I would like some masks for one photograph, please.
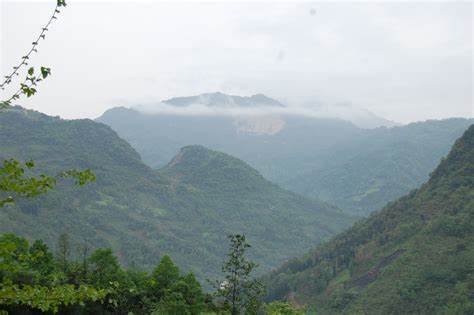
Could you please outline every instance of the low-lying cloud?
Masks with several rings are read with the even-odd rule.
[[[392,126],[398,124],[380,117],[365,109],[357,107],[349,103],[331,105],[291,106],[282,107],[257,105],[250,107],[245,107],[229,105],[223,106],[211,106],[204,104],[193,104],[185,106],[179,106],[171,105],[163,102],[152,104],[145,104],[133,106],[134,109],[143,113],[151,115],[169,115],[192,116],[240,117],[259,116],[301,116],[313,118],[331,118],[347,120],[352,122],[360,127],[366,127],[371,128],[381,126]]]

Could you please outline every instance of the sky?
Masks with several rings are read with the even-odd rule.
[[[350,103],[388,119],[403,123],[422,120],[452,117],[473,117],[473,4],[469,2],[372,2],[232,1],[104,1],[100,2],[69,0],[31,61],[31,65],[52,67],[52,76],[40,84],[38,94],[30,99],[21,99],[17,104],[63,118],[95,118],[111,107],[158,103],[163,99],[218,91],[245,96],[260,93],[279,100],[289,106],[308,107],[324,104]],[[54,0],[33,2],[0,0],[0,71],[3,77],[23,56],[48,19],[55,4]],[[4,100],[19,83],[19,79],[8,89],[0,92]]]

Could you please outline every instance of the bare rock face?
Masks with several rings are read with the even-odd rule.
[[[248,115],[236,117],[233,123],[238,133],[252,134],[261,135],[274,135],[280,132],[285,126],[286,122],[280,116],[276,115]]]

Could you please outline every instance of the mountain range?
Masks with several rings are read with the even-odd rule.
[[[473,314],[474,308],[474,125],[471,125],[461,138],[456,141],[449,154],[432,173],[428,181],[419,188],[389,205],[300,258],[294,259],[276,270],[265,278],[269,289],[268,300],[285,299],[297,305],[309,305],[318,314]]]
[[[64,120],[17,107],[2,111],[0,118],[0,159],[13,157],[25,161],[33,159],[39,171],[49,174],[55,174],[66,169],[75,168],[79,169],[90,168],[96,175],[98,181],[82,188],[65,183],[54,190],[35,199],[21,199],[13,206],[5,206],[0,213],[0,233],[11,232],[33,239],[42,239],[54,248],[58,235],[68,233],[74,245],[86,244],[90,247],[111,247],[125,265],[148,269],[156,265],[161,257],[167,253],[183,270],[193,270],[201,279],[219,274],[221,261],[225,258],[227,234],[243,232],[254,246],[251,255],[260,266],[260,272],[265,272],[293,256],[304,252],[307,248],[328,238],[355,220],[334,207],[322,202],[306,198],[283,189],[265,179],[259,172],[237,158],[199,146],[188,146],[177,150],[175,157],[162,169],[154,170],[142,162],[138,153],[108,126],[89,120]]]
[[[333,204],[352,215],[365,216],[415,188],[426,180],[441,158],[447,154],[451,145],[473,121],[472,119],[451,119],[414,123],[403,126],[385,127],[370,129],[361,128],[346,120],[327,117],[331,115],[312,116],[306,112],[294,112],[280,102],[260,94],[249,97],[232,96],[219,93],[211,93],[197,96],[173,98],[155,106],[128,108],[119,107],[108,110],[96,120],[110,126],[139,152],[146,164],[156,169],[164,166],[181,147],[196,144],[227,153],[243,160],[263,174],[268,179],[289,190]],[[338,105],[339,116],[351,116],[351,105]]]

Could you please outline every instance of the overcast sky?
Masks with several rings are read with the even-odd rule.
[[[109,107],[157,102],[166,98],[218,91],[242,95],[262,93],[290,105],[348,102],[368,109],[388,119],[402,122],[458,116],[473,117],[473,6],[471,2],[456,3],[438,2],[434,3],[318,2],[157,2],[104,2],[98,3],[69,0],[58,21],[52,25],[46,39],[33,59],[33,64],[51,66],[53,75],[39,87],[39,94],[30,100],[20,100],[19,105],[66,118],[95,118]],[[24,55],[33,39],[47,20],[54,5],[53,0],[45,2],[0,2],[1,71],[3,75]]]

